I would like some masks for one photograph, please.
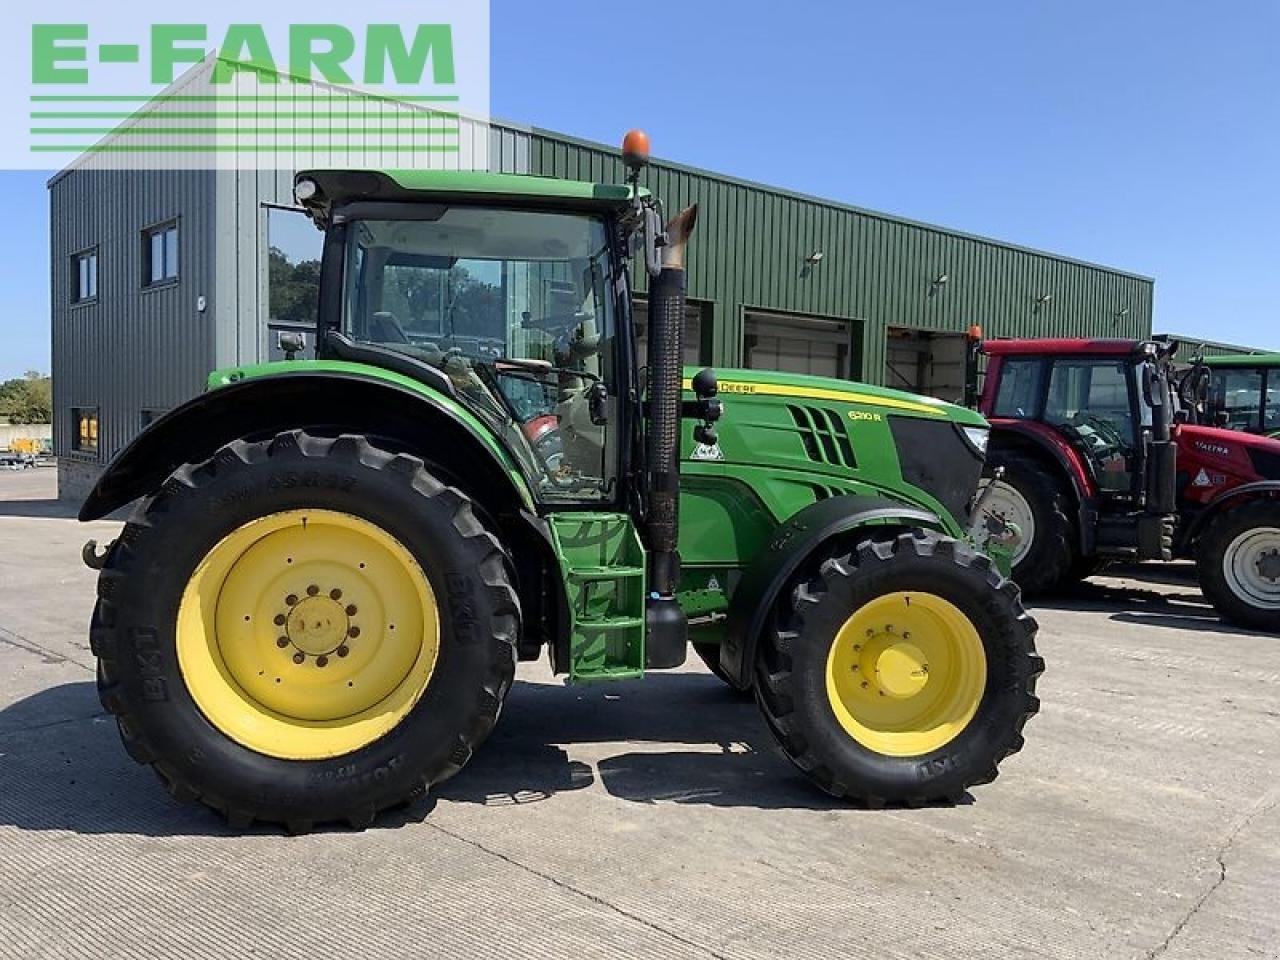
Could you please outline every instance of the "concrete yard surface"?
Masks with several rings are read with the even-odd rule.
[[[1203,601],[1185,564],[1094,578],[1067,599],[1038,606],[1042,712],[1027,726],[1025,750],[1004,763],[1000,778],[958,806],[868,812],[833,802],[809,785],[777,751],[753,703],[736,698],[696,663],[637,682],[580,688],[566,687],[541,664],[524,664],[496,731],[469,766],[416,807],[384,818],[366,832],[333,829],[295,838],[265,827],[237,836],[211,810],[173,802],[150,771],[129,761],[95,694],[87,631],[95,577],[79,560],[82,542],[116,535],[115,521],[82,525],[54,497],[52,469],[0,474],[0,957],[688,957],[863,957],[1280,958],[1280,639],[1224,628]]]

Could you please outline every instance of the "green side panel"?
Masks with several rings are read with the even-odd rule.
[[[445,410],[462,422],[491,454],[511,480],[527,508],[534,509],[534,499],[526,478],[501,442],[484,423],[451,398],[414,379],[386,369],[364,364],[339,361],[290,360],[220,369],[208,374],[207,388],[211,390],[247,379],[303,373],[330,373],[384,382],[420,395],[425,401]]]
[[[634,678],[643,676],[645,661],[644,627],[646,566],[644,550],[631,518],[624,514],[588,512],[558,512],[548,516],[569,600],[571,619],[570,660],[569,676],[572,682]]]
[[[1236,354],[1206,355],[1203,359],[1204,364],[1211,368],[1280,369],[1280,353],[1260,353],[1258,354]]]
[[[925,403],[925,412],[916,412],[900,405],[921,403],[920,397],[863,385],[757,372],[726,371],[721,383],[746,383],[739,375],[750,376],[750,383],[806,387],[791,395],[729,390],[720,392],[723,416],[717,425],[722,460],[695,459],[694,423],[685,423],[682,452],[680,552],[687,573],[706,568],[746,566],[778,525],[819,499],[848,494],[883,496],[936,513],[942,520],[942,531],[957,538],[964,534],[959,524],[928,491],[904,481],[888,416],[918,416],[984,426],[986,421],[971,411],[934,401]]]

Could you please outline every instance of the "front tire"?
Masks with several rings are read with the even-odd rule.
[[[116,716],[125,747],[136,761],[152,765],[176,797],[205,801],[239,828],[261,819],[301,831],[330,820],[365,827],[381,809],[414,799],[461,767],[491,730],[513,678],[520,611],[503,550],[477,518],[466,495],[434,479],[419,459],[378,449],[361,437],[317,438],[297,429],[258,443],[233,441],[204,463],[182,467],[137,510],[106,560],[91,632],[102,705]]]
[[[1034,648],[1035,622],[1022,608],[1017,586],[1001,577],[986,558],[958,542],[932,533],[913,533],[889,542],[864,541],[851,553],[827,557],[814,576],[795,585],[791,605],[762,640],[756,667],[756,698],[771,729],[791,761],[827,793],[873,806],[959,800],[969,787],[995,779],[999,762],[1023,746],[1022,727],[1040,706],[1033,690],[1044,665]]]
[[[1280,503],[1270,500],[1257,500],[1229,510],[1216,518],[1201,539],[1197,551],[1197,565],[1202,591],[1224,620],[1242,627],[1280,634]]]
[[[1024,540],[1015,556],[1011,572],[1012,578],[1027,596],[1049,592],[1069,582],[1083,578],[1089,568],[1078,556],[1076,524],[1072,519],[1071,497],[1061,482],[1041,462],[1012,451],[993,451],[988,461],[989,468],[1004,467],[1004,473],[1000,479],[987,481],[998,485],[984,508],[1020,525]],[[973,523],[980,526],[985,518],[975,516]]]

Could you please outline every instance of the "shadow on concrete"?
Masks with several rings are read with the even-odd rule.
[[[734,694],[720,680],[703,673],[657,673],[643,680],[580,688],[518,683],[509,696],[497,729],[464,771],[432,792],[438,800],[504,805],[541,800],[559,792],[589,787],[595,778],[589,766],[569,759],[562,745],[588,743],[630,744],[628,749],[595,764],[602,786],[612,797],[639,803],[667,802],[773,809],[852,809],[848,803],[825,796],[783,757],[753,702]]]
[[[518,683],[511,693],[496,731],[461,773],[433,789],[429,800],[384,813],[374,828],[392,828],[423,819],[439,800],[498,806],[532,803],[593,785],[597,775],[588,764],[570,759],[563,745],[579,743],[620,743],[627,748],[595,765],[602,786],[612,796],[635,803],[668,802],[771,809],[857,809],[827,796],[801,776],[778,751],[754,704],[734,695],[711,675],[659,673],[643,681],[584,688]],[[24,830],[58,830],[89,834],[132,834],[152,836],[237,836],[216,813],[198,803],[178,804],[152,774],[126,756],[112,718],[101,711],[93,683],[81,682],[52,687],[0,711],[0,823]],[[280,827],[260,825],[250,832],[279,835]]]
[[[1144,612],[1122,612],[1114,614],[1109,618],[1113,621],[1146,626],[1163,627],[1182,631],[1209,632],[1225,635],[1254,638],[1270,636],[1265,633],[1232,626],[1217,618],[1210,607],[1209,616],[1170,615]]]
[[[199,803],[181,804],[172,799],[156,777],[128,757],[120,742],[114,718],[102,713],[93,682],[78,682],[52,687],[0,710],[0,824],[35,831],[69,831],[84,834],[129,834],[151,836],[235,836],[246,832],[230,830],[220,815]],[[374,828],[392,828],[423,819],[428,809],[426,802],[386,812]],[[282,828],[261,824],[248,832],[278,836]]]
[[[52,518],[57,519],[76,519],[80,506],[79,501],[50,499],[0,499],[0,517]]]

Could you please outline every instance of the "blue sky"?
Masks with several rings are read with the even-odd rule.
[[[628,126],[646,127],[660,156],[709,169],[1131,270],[1156,278],[1155,328],[1280,349],[1280,314],[1273,295],[1280,259],[1280,3],[1209,5],[1178,0],[1145,3],[903,0],[892,2],[686,2],[674,5],[493,0],[492,112],[498,116],[613,144]],[[45,175],[5,172],[0,177],[7,226],[0,255],[0,378],[48,365],[48,219]]]

